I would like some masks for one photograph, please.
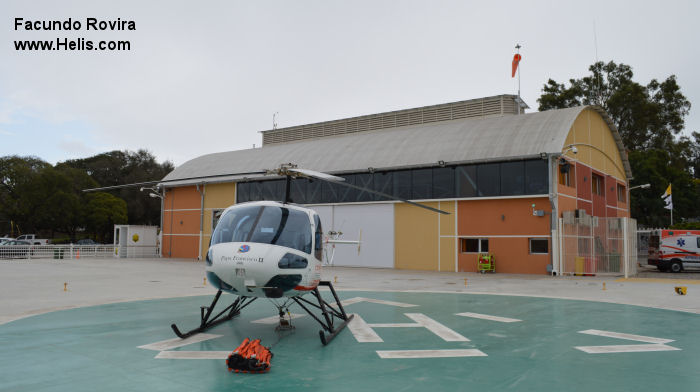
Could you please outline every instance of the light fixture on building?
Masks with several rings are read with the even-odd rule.
[[[631,192],[631,190],[639,188],[644,189],[650,188],[650,184],[648,183],[646,184],[644,184],[630,187],[629,189]]]
[[[440,167],[445,167],[446,163],[445,165],[445,161],[441,160],[440,161],[439,159],[438,164]]]
[[[375,172],[375,168],[371,167],[369,167],[368,170],[369,173],[373,173]]]
[[[547,159],[547,153],[545,152],[541,152],[540,154],[540,158],[544,160],[545,159]]]

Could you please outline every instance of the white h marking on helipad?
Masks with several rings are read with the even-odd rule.
[[[347,325],[348,329],[350,330],[357,341],[361,343],[368,342],[384,342],[376,333],[364,320],[360,315],[354,314],[353,318]]]
[[[422,327],[427,329],[444,340],[450,342],[458,341],[463,342],[470,340],[442,324],[420,313],[405,313],[405,315],[415,321],[415,323],[388,323],[368,324],[360,316],[356,314],[352,321],[348,323],[348,327],[358,342],[384,342],[372,328],[394,328],[417,327]]]

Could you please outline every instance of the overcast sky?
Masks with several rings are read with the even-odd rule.
[[[542,87],[549,77],[561,82],[583,76],[596,58],[595,35],[598,59],[632,65],[636,81],[646,85],[652,78],[663,80],[673,73],[693,106],[686,122],[686,132],[700,131],[700,87],[697,18],[700,13],[699,1],[491,1],[245,1],[0,1],[0,155],[34,155],[52,163],[113,150],[144,148],[178,165],[203,154],[261,146],[260,131],[272,128],[272,114],[277,111],[279,127],[517,92],[517,81],[509,75],[516,42],[521,44],[522,97],[535,112]],[[67,37],[71,39],[130,41],[131,51],[15,51],[14,40],[54,40]],[[81,21],[81,31],[15,31],[15,17],[29,20]],[[136,31],[86,31],[86,18],[135,21]]]

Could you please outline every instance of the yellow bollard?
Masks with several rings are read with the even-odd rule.
[[[466,288],[468,284],[467,279],[468,278],[464,278],[464,284]]]
[[[337,276],[334,276],[334,283],[337,283]]]
[[[603,282],[603,286],[602,290],[605,291],[606,289],[606,282]]]
[[[64,283],[64,292],[67,291],[67,283]]]
[[[206,286],[206,285],[207,280],[205,276],[203,280],[203,285]]]

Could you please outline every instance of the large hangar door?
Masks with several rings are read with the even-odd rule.
[[[316,206],[311,207],[319,213],[325,234],[330,230],[343,232],[341,239],[352,240],[357,240],[359,231],[362,230],[362,238],[361,251],[359,256],[355,245],[336,245],[336,250],[333,262],[335,266],[348,266],[386,268],[394,268],[394,204],[372,204],[367,205]]]

